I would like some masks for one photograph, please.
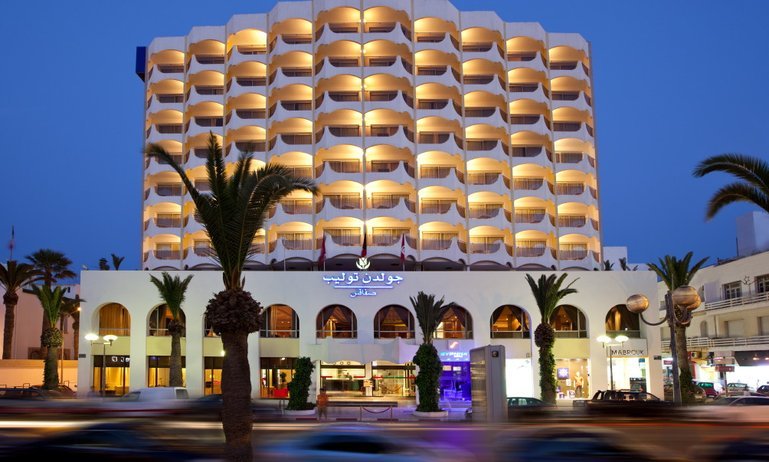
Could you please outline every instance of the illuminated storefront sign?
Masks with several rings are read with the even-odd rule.
[[[469,356],[469,352],[461,351],[439,351],[439,357],[442,362],[466,362],[470,360]]]
[[[333,275],[324,275],[322,280],[335,289],[351,290],[350,297],[353,298],[361,296],[373,296],[377,295],[377,290],[392,289],[403,281],[403,277],[396,275],[392,275],[382,272],[378,273],[360,272],[344,272]]]

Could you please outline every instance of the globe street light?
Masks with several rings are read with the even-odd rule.
[[[118,337],[111,334],[106,335],[102,337],[103,341],[101,342],[95,342],[101,337],[94,333],[89,333],[85,335],[85,339],[91,342],[92,356],[93,354],[93,344],[99,344],[103,345],[100,386],[100,395],[104,397],[106,385],[106,348],[107,344],[111,345]]]
[[[596,339],[601,342],[608,351],[610,371],[610,380],[611,390],[615,390],[615,385],[613,377],[613,355],[612,346],[620,346],[629,340],[628,336],[622,335],[618,335],[613,338],[606,335],[601,335]]]
[[[639,314],[641,320],[646,324],[652,326],[659,326],[667,321],[670,331],[670,348],[672,355],[672,366],[674,401],[677,405],[682,403],[680,383],[680,377],[676,347],[676,334],[675,330],[676,326],[685,327],[691,324],[692,318],[692,312],[700,306],[701,300],[695,288],[691,286],[685,285],[665,293],[665,317],[658,322],[649,322],[643,316],[643,312],[649,308],[649,301],[647,297],[641,294],[632,295],[627,299],[626,306],[630,312]]]

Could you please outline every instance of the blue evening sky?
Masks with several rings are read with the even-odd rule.
[[[579,32],[592,43],[596,126],[604,246],[628,246],[630,262],[649,262],[667,254],[682,256],[691,249],[696,257],[727,258],[735,255],[735,217],[754,208],[747,205],[730,206],[708,223],[703,216],[708,197],[729,178],[720,174],[697,180],[690,175],[695,164],[706,156],[728,151],[766,157],[769,152],[767,109],[769,105],[769,1],[753,0],[734,2],[694,0],[676,1],[554,0],[454,0],[461,10],[495,10],[506,21],[539,21],[548,32]],[[3,1],[0,17],[0,38],[5,48],[0,81],[0,116],[3,204],[0,214],[0,242],[7,243],[13,224],[16,238],[15,258],[23,257],[42,247],[62,251],[74,261],[73,269],[97,267],[98,259],[114,253],[126,257],[121,269],[140,269],[141,245],[143,84],[134,73],[135,46],[147,45],[156,36],[186,35],[193,25],[224,25],[233,14],[268,12],[274,1],[135,0],[128,2],[70,0],[65,2]],[[0,260],[7,260],[8,248],[0,248]]]

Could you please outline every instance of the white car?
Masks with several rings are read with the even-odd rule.
[[[708,421],[715,420],[734,422],[762,422],[769,423],[769,397],[761,396],[721,396],[716,399],[710,404],[693,407],[688,410],[689,415],[695,419]]]
[[[118,399],[105,399],[98,408],[101,413],[111,416],[130,417],[143,417],[182,413],[189,408],[189,397],[187,389],[182,387],[149,387],[129,392]]]

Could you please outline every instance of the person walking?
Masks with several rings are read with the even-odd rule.
[[[318,420],[327,420],[327,411],[328,403],[329,399],[325,388],[321,388],[319,394],[317,398],[316,403],[318,410]]]

